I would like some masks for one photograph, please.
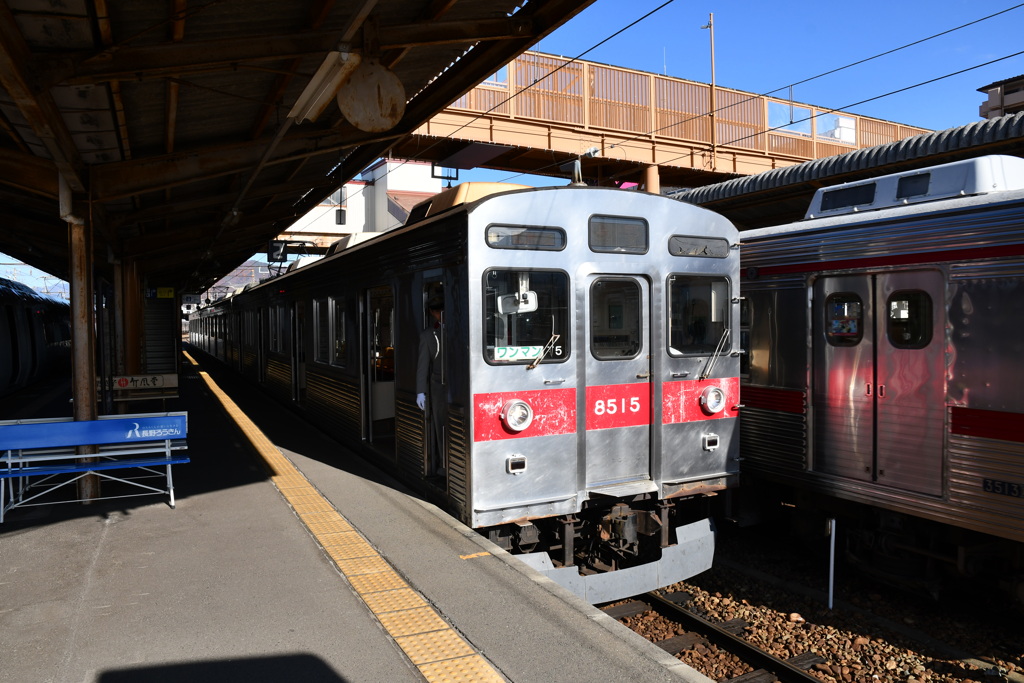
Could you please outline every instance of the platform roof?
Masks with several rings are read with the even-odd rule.
[[[61,278],[68,275],[68,230],[59,205],[59,177],[65,180],[73,201],[64,214],[86,219],[94,228],[96,270],[102,277],[116,262],[136,268],[148,286],[200,292],[258,251],[297,219],[434,114],[590,4],[593,0],[224,0],[133,0],[124,3],[105,0],[6,0],[0,10],[0,250]],[[288,114],[331,51],[352,52],[377,60],[401,81],[408,103],[397,124],[383,132],[367,132],[352,125],[333,104],[314,122],[293,123]]]

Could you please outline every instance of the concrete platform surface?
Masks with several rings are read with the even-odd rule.
[[[515,559],[253,389],[226,376],[210,364],[209,377],[230,396],[275,448],[373,549],[375,564],[386,566],[437,627],[432,633],[451,633],[461,643],[457,652],[412,649],[393,623],[372,602],[386,593],[367,594],[334,550],[317,535],[273,475],[193,366],[182,368],[181,398],[167,402],[165,410],[188,410],[190,463],[175,467],[176,510],[156,496],[15,510],[0,528],[0,681],[120,682],[133,681],[279,681],[374,682],[441,680],[503,680],[519,682],[581,681],[707,682],[703,677]],[[471,661],[486,661],[487,674],[451,665]],[[37,401],[33,403],[34,416],[47,416]]]

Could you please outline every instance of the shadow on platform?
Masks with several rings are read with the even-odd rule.
[[[309,654],[295,654],[263,657],[164,664],[106,671],[97,676],[96,683],[178,683],[185,681],[192,683],[228,683],[236,681],[250,683],[262,681],[301,681],[305,683],[345,683],[346,679],[341,677],[319,657]]]

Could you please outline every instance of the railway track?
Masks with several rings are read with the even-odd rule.
[[[822,683],[820,679],[807,672],[809,668],[825,661],[813,652],[807,652],[784,660],[765,651],[739,636],[749,625],[744,620],[736,619],[720,623],[711,622],[686,607],[691,599],[689,594],[682,592],[660,594],[652,592],[626,602],[603,608],[604,612],[620,622],[649,611],[654,611],[682,628],[674,635],[654,643],[673,656],[702,644],[710,643],[730,653],[747,664],[752,671],[729,679],[730,683],[769,683],[774,680],[786,683]]]

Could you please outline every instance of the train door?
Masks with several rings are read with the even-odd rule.
[[[814,348],[813,403],[815,411],[815,470],[848,478],[876,482],[906,490],[935,495],[941,494],[944,421],[944,279],[940,271],[926,270],[906,272],[823,277],[814,284]]]
[[[383,452],[394,455],[395,407],[394,338],[394,296],[390,286],[370,288],[366,293],[366,348],[368,352],[366,358],[367,395],[364,404],[367,429],[367,440]]]
[[[306,375],[304,338],[305,318],[305,307],[303,302],[294,302],[291,313],[291,357],[292,379],[292,398],[295,403],[302,405],[306,394]]]
[[[651,427],[650,338],[650,285],[644,278],[616,275],[592,275],[586,280],[587,350],[585,357],[586,397],[586,482],[588,488],[607,486],[651,479],[650,434]]]

